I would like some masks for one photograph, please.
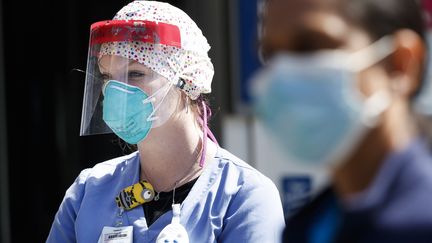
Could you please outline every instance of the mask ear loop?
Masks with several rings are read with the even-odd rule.
[[[153,110],[147,119],[147,121],[154,121],[158,119],[160,117],[154,116],[154,115],[157,110],[158,110],[168,94],[172,86],[172,83],[167,83],[166,85],[165,92],[162,99],[158,104]],[[153,102],[156,100],[155,97],[157,95],[164,90],[164,87],[155,92],[155,93],[144,100],[141,102],[144,104],[148,103]]]
[[[369,46],[351,55],[347,63],[351,63],[352,71],[359,72],[377,63],[390,55],[395,52],[394,40],[392,36],[384,36]],[[378,91],[366,100],[365,106],[365,110],[363,111],[362,122],[364,124],[368,127],[374,127],[378,121],[379,115],[387,109],[390,105],[391,101],[391,97],[387,92],[383,91]]]
[[[395,47],[393,42],[394,40],[392,36],[385,36],[373,43],[369,46],[354,53],[348,58],[347,63],[350,64],[352,71],[359,72],[364,70],[368,68],[382,60],[390,55],[395,52]]]
[[[365,110],[363,111],[362,122],[368,127],[373,127],[377,125],[379,115],[383,113],[391,104],[391,98],[389,93],[384,91],[379,91],[366,100],[365,106]]]

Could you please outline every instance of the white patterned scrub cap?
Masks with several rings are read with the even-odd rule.
[[[138,41],[117,41],[104,43],[100,48],[99,56],[108,55],[116,55],[133,60],[148,67],[182,89],[192,100],[196,100],[201,93],[211,93],[211,84],[214,73],[214,68],[208,55],[210,46],[197,25],[185,12],[167,3],[154,1],[148,1],[136,0],[123,7],[115,16],[112,20],[135,21],[148,21],[167,24],[177,26],[180,31],[180,38],[181,42],[178,46],[159,43],[144,42]]]

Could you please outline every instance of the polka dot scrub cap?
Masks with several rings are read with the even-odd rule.
[[[116,55],[136,61],[148,67],[182,89],[190,98],[194,100],[198,98],[201,93],[211,93],[211,84],[214,73],[214,69],[208,54],[210,47],[202,32],[192,19],[185,13],[181,10],[167,3],[152,1],[146,1],[138,0],[130,3],[121,9],[115,16],[113,21],[124,21],[127,23],[133,21],[148,21],[148,23],[156,23],[159,29],[156,36],[150,37],[151,41],[143,41],[138,38],[126,41],[112,41],[103,43],[100,48],[98,55],[100,57],[104,55]],[[171,30],[173,26],[177,29],[178,36]]]

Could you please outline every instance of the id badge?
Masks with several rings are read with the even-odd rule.
[[[105,226],[103,229],[98,241],[98,243],[133,243],[133,226],[117,227],[111,227]]]

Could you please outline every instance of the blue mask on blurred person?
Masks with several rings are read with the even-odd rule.
[[[152,121],[150,118],[153,112],[153,104],[149,101],[149,96],[144,91],[137,87],[113,80],[109,80],[104,86],[103,115],[103,119],[107,125],[111,128],[114,133],[126,142],[130,144],[137,144],[146,138],[152,126]]]
[[[365,99],[359,92],[357,86],[357,73],[370,66],[392,53],[390,38],[386,37],[357,53],[349,54],[338,51],[325,51],[313,54],[304,55],[296,54],[283,54],[274,58],[267,68],[258,73],[253,81],[254,109],[264,125],[277,140],[292,161],[313,165],[320,165],[340,162],[351,152],[368,129],[376,124],[380,114],[390,105],[389,93],[380,91]]]

